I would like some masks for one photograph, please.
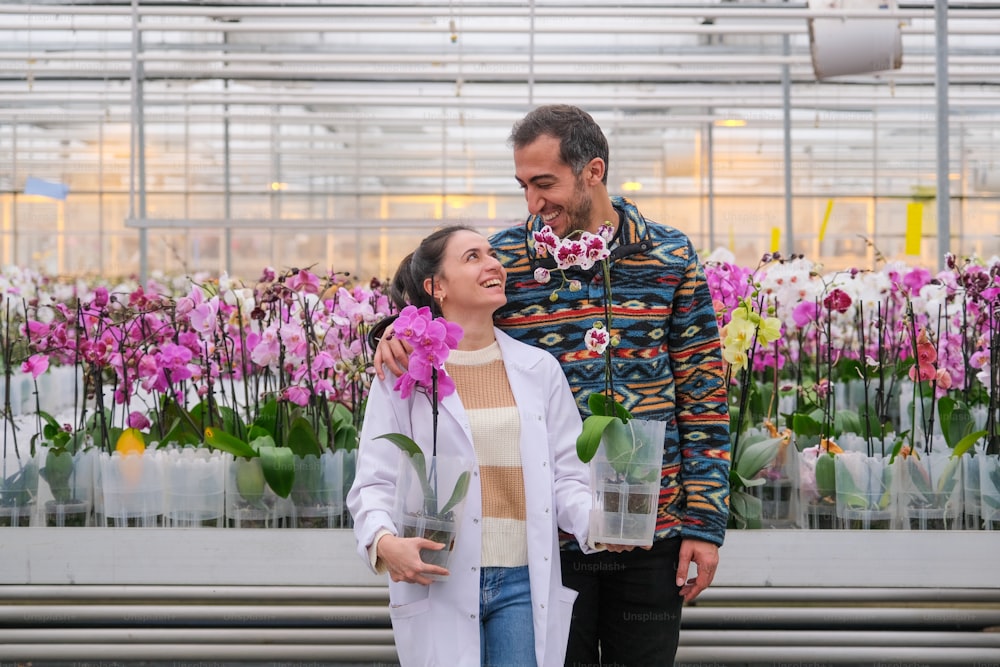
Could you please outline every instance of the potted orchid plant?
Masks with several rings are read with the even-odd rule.
[[[205,429],[205,442],[235,456],[231,485],[245,514],[261,515],[265,524],[284,521],[296,527],[340,527],[344,522],[344,489],[349,488],[361,417],[369,383],[370,350],[366,344],[365,332],[388,312],[388,301],[375,280],[370,287],[349,285],[333,273],[325,281],[307,269],[294,269],[281,274],[266,269],[254,291],[231,286],[212,299],[219,314],[207,319],[207,324],[222,331],[223,344],[213,346],[224,351],[220,380],[229,386],[229,406],[214,407],[219,419]],[[273,508],[281,504],[287,516],[279,519]]]
[[[397,479],[394,509],[394,519],[401,537],[421,537],[445,545],[440,551],[421,550],[421,558],[426,562],[445,567],[455,546],[455,541],[471,478],[472,461],[464,458],[447,457],[438,452],[437,427],[439,400],[455,392],[455,384],[442,368],[450,350],[455,349],[463,334],[461,327],[441,317],[433,317],[430,308],[410,305],[403,308],[393,325],[395,336],[412,346],[407,370],[397,379],[394,388],[404,400],[417,392],[428,396],[432,413],[432,438],[428,452],[409,436],[402,433],[390,433],[378,436],[395,444],[402,453]]]
[[[780,337],[781,321],[772,315],[762,314],[762,299],[756,291],[749,296],[741,298],[738,305],[729,315],[729,320],[721,330],[724,359],[727,363],[727,385],[731,383],[734,370],[739,374],[737,406],[731,413],[731,420],[735,421],[730,430],[732,459],[730,474],[730,525],[739,528],[760,528],[763,516],[764,501],[776,507],[782,502],[780,485],[771,484],[770,497],[753,492],[771,481],[763,472],[777,462],[790,443],[792,432],[779,433],[769,420],[765,420],[764,427],[770,427],[768,431],[760,433],[746,433],[748,409],[751,391],[750,377],[755,355],[760,349],[758,345],[765,348]]]
[[[602,275],[604,315],[585,333],[584,342],[587,352],[604,359],[604,391],[591,393],[587,401],[590,413],[584,420],[582,430],[577,440],[577,453],[582,462],[590,464],[594,506],[591,516],[591,537],[599,542],[647,546],[652,544],[659,494],[666,424],[662,421],[637,419],[615,398],[612,352],[620,338],[614,331],[609,244],[614,234],[614,228],[605,222],[595,234],[582,230],[560,240],[547,225],[532,235],[539,257],[552,256],[562,277],[562,283],[552,292],[551,299],[556,301],[560,289],[569,284],[570,289],[578,288],[575,282],[567,279],[565,271],[574,267],[586,271],[599,264]],[[552,277],[546,268],[538,268],[534,278],[540,283],[547,283]]]

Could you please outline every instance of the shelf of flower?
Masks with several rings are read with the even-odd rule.
[[[352,478],[357,438],[369,382],[371,351],[365,339],[368,329],[390,311],[379,282],[353,286],[334,273],[322,278],[304,269],[278,274],[268,269],[252,287],[223,277],[119,286],[73,284],[67,287],[31,273],[7,271],[0,323],[5,424],[0,464],[0,526],[104,526],[341,527],[349,524],[343,500]]]
[[[254,284],[202,277],[116,286],[64,283],[23,270],[7,269],[3,275],[0,312],[0,389],[5,419],[0,465],[0,526],[75,526],[339,527],[350,524],[342,500],[351,481],[357,436],[369,382],[371,353],[364,334],[390,310],[380,282],[353,286],[335,273],[321,277],[307,270],[266,271]],[[804,258],[769,255],[755,268],[741,267],[720,251],[706,258],[705,271],[714,298],[731,378],[732,527],[1000,530],[1000,259],[949,258],[941,273],[880,260],[876,269],[828,273]]]
[[[706,260],[706,274],[715,300],[731,381],[733,524],[740,526],[869,529],[1000,529],[1000,430],[1000,257],[989,262],[947,256],[947,269],[935,275],[925,269],[882,260],[876,250],[879,270],[822,273],[820,267],[801,257],[766,255],[755,269],[737,266],[721,252]]]

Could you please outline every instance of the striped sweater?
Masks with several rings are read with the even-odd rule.
[[[618,236],[611,244],[612,328],[622,342],[612,349],[614,388],[617,399],[637,417],[667,421],[656,540],[680,535],[722,545],[728,516],[729,421],[719,336],[712,301],[702,268],[689,238],[677,229],[645,220],[630,200],[612,196],[612,203],[621,216]],[[531,232],[543,227],[537,215],[522,224],[499,232],[489,239],[507,270],[507,304],[496,313],[496,324],[513,337],[551,352],[561,362],[583,417],[588,416],[587,399],[591,393],[604,391],[604,358],[584,348],[584,333],[604,315],[604,292],[599,265],[590,271],[568,270],[567,278],[581,280],[582,290],[561,289],[556,275],[547,285],[534,280],[534,269],[552,260],[536,256]],[[558,298],[553,304],[549,297],[557,289]]]
[[[453,380],[469,421],[480,474],[483,517],[481,566],[486,567],[516,567],[528,564],[526,520],[526,501],[520,451],[520,417],[505,369],[498,344],[494,344],[476,351],[452,350],[445,365],[448,374]]]

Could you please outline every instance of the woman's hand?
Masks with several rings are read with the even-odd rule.
[[[397,376],[401,376],[407,370],[409,356],[413,348],[408,344],[396,338],[391,324],[386,330],[379,342],[374,355],[373,363],[376,374],[381,381],[385,379],[385,365]]]
[[[425,563],[420,557],[420,550],[427,549],[436,551],[445,548],[443,544],[422,538],[402,538],[391,535],[384,535],[378,542],[376,548],[377,557],[385,565],[393,582],[403,582],[429,585],[434,581],[425,575],[433,574],[447,576],[450,572],[442,567]]]

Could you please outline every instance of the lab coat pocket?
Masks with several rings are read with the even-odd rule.
[[[390,616],[393,621],[397,620],[407,619],[422,613],[426,613],[430,607],[430,601],[428,597],[404,604],[390,605]]]
[[[397,653],[402,667],[440,667],[441,657],[438,653],[436,635],[440,633],[440,628],[435,628],[433,622],[434,616],[431,612],[430,599],[426,597],[409,603],[390,607],[390,614]]]

